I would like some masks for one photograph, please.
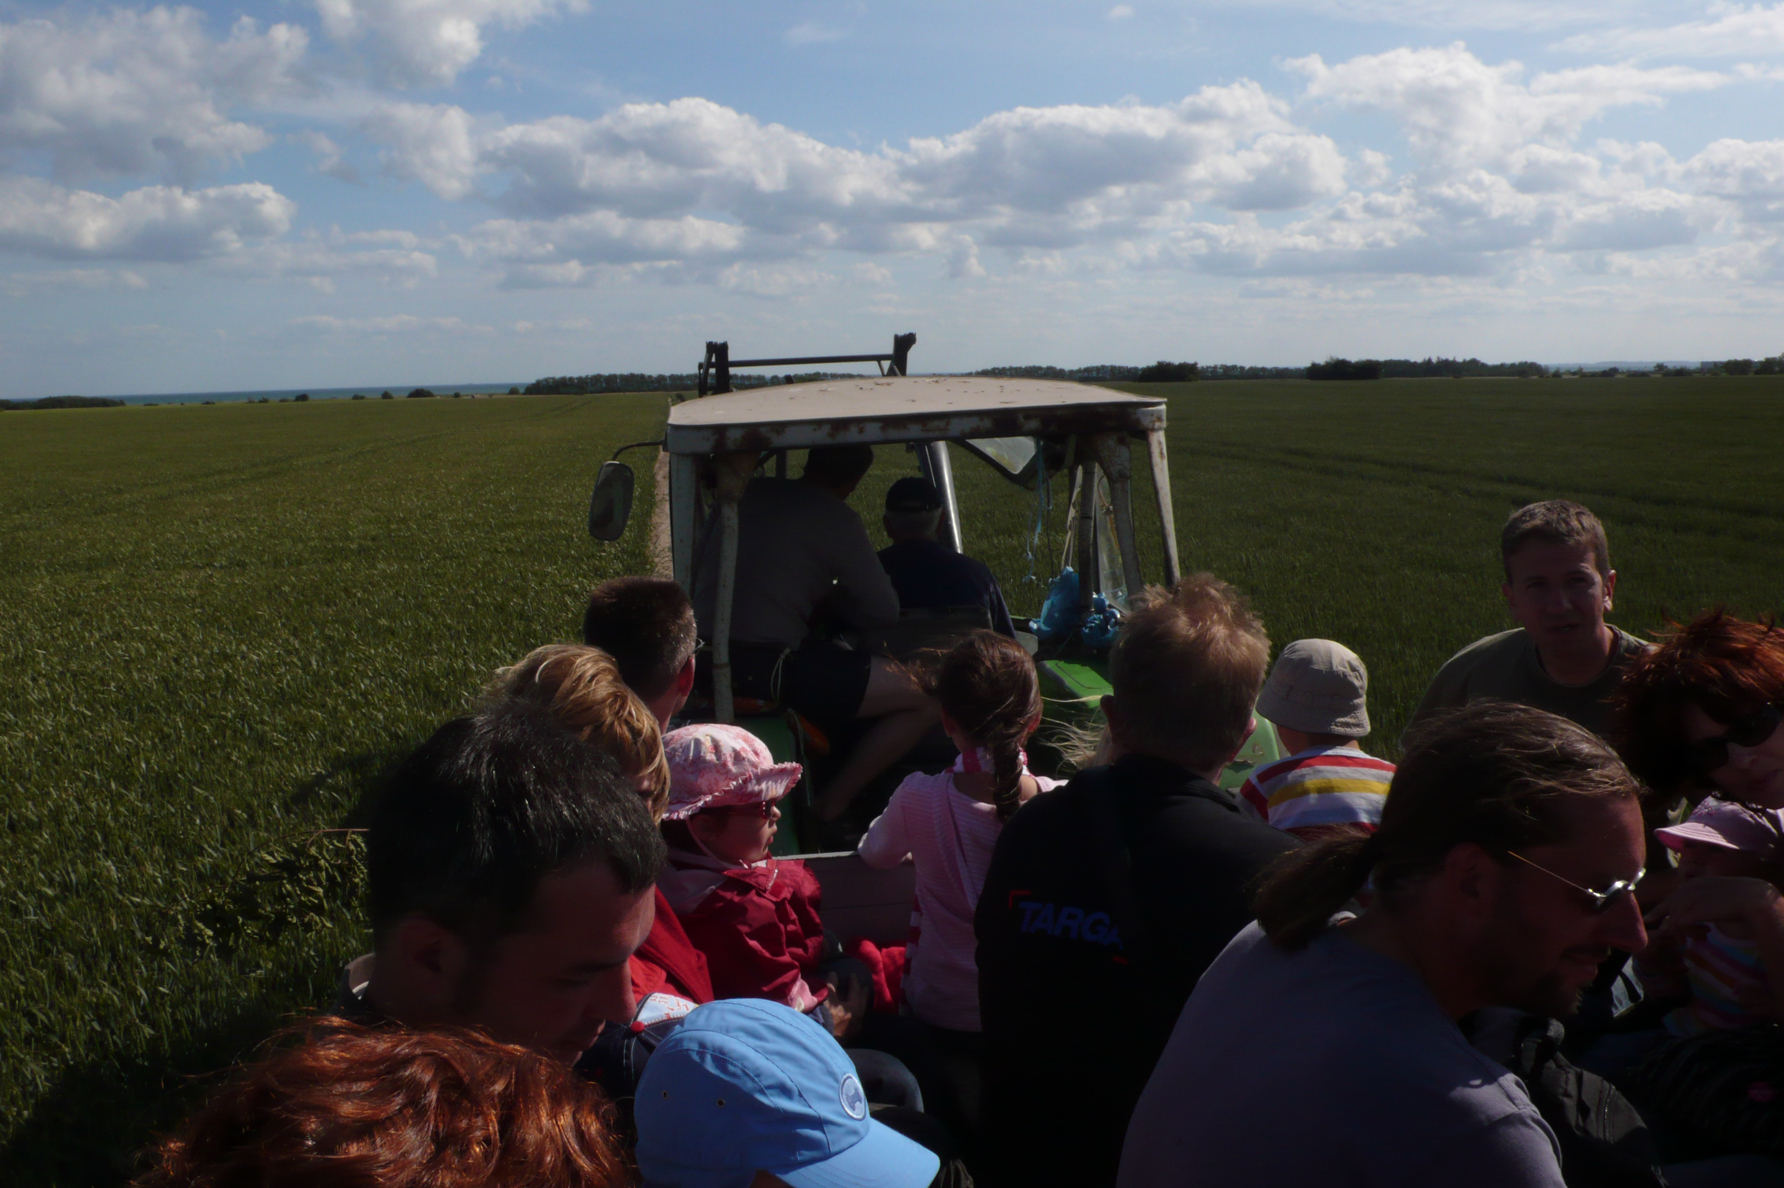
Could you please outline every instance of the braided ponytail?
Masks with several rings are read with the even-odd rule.
[[[1021,747],[1042,708],[1038,679],[1032,658],[1015,641],[991,631],[980,630],[962,640],[943,656],[929,690],[946,714],[992,758],[993,800],[999,822],[1006,822],[1019,806],[1022,770]]]

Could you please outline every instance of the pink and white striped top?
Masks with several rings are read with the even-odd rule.
[[[906,998],[917,1018],[937,1027],[974,1032],[981,1031],[974,914],[1001,827],[993,805],[979,802],[955,788],[953,776],[964,767],[958,761],[954,770],[934,775],[915,773],[905,779],[859,843],[858,853],[869,866],[886,870],[911,857],[915,865],[916,887],[907,952],[908,966],[903,985]],[[1058,787],[1062,781],[1036,776],[1042,792]]]

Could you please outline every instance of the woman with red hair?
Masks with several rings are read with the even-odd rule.
[[[1771,622],[1747,622],[1716,609],[1671,632],[1658,646],[1634,660],[1619,693],[1619,746],[1633,771],[1664,796],[1712,788],[1722,797],[1760,809],[1784,809],[1784,731],[1779,731],[1780,709],[1784,704],[1784,631]]]
[[[522,1048],[500,1044],[474,1032],[365,1027],[330,1019],[285,1033],[272,1053],[220,1088],[178,1132],[154,1150],[152,1168],[135,1182],[135,1188],[624,1188],[635,1182],[609,1131],[607,1099],[567,1067]]]

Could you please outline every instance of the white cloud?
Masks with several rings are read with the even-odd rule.
[[[1753,223],[1772,223],[1784,221],[1784,140],[1757,142],[1723,139],[1714,142],[1684,164],[1679,171],[1681,177],[1701,193],[1728,201],[1740,208],[1744,219]]]
[[[458,335],[469,333],[482,335],[493,333],[495,328],[483,324],[467,323],[456,316],[424,318],[409,315],[393,315],[363,318],[341,318],[330,315],[312,315],[292,319],[290,325],[320,333],[335,334],[386,335],[423,333]]]
[[[0,26],[0,149],[46,156],[56,177],[73,183],[103,177],[167,171],[188,182],[206,166],[233,161],[267,146],[270,140],[263,128],[231,119],[229,109],[296,89],[295,71],[307,48],[307,35],[298,27],[278,23],[263,32],[250,18],[240,18],[223,41],[214,41],[205,33],[203,16],[194,9],[158,7],[139,12],[123,9],[75,20],[32,19]]]
[[[72,268],[49,271],[0,273],[0,292],[15,298],[35,295],[48,291],[84,290],[89,291],[122,290],[143,290],[149,283],[137,272],[127,269]]]
[[[1399,121],[1415,153],[1428,163],[1459,169],[1498,164],[1525,144],[1569,144],[1589,122],[1611,108],[1636,104],[1659,105],[1670,95],[1718,88],[1734,81],[1730,76],[1675,67],[1645,69],[1628,65],[1600,66],[1538,74],[1524,82],[1525,68],[1515,61],[1489,66],[1458,42],[1442,48],[1401,48],[1328,66],[1318,54],[1286,63],[1307,78],[1306,96],[1348,107],[1381,111]]]
[[[307,129],[293,134],[291,139],[310,149],[317,157],[317,168],[322,174],[354,184],[359,184],[361,180],[357,169],[343,159],[342,150],[330,137],[315,129]]]
[[[1135,15],[1135,9],[1129,4],[1118,4],[1107,11],[1106,18],[1112,21],[1119,21],[1131,18]]]
[[[1706,18],[1667,25],[1627,26],[1578,34],[1561,42],[1557,48],[1574,53],[1601,53],[1640,57],[1767,57],[1784,52],[1784,4],[1746,6],[1715,3]]]
[[[381,158],[385,173],[400,180],[417,180],[444,198],[459,199],[471,193],[478,170],[477,151],[473,145],[471,117],[464,109],[449,105],[393,104],[380,108],[362,122],[362,128],[370,138],[388,146]]]
[[[236,253],[251,241],[272,239],[287,233],[296,205],[265,183],[249,183],[194,190],[155,185],[131,191],[116,199],[90,191],[70,190],[36,178],[0,178],[0,249],[47,257],[183,262]]]
[[[392,82],[414,85],[446,85],[483,53],[483,29],[492,23],[513,29],[561,12],[586,12],[587,0],[314,0],[325,32],[336,42],[349,45],[371,37],[385,58]]]

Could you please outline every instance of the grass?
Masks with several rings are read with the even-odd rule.
[[[0,598],[9,624],[0,639],[0,807],[7,843],[0,851],[0,1073],[0,1183],[74,1185],[122,1180],[135,1147],[190,1100],[189,1076],[223,1066],[288,1012],[327,1001],[334,967],[369,945],[356,909],[358,873],[350,838],[314,831],[342,823],[361,794],[389,764],[472,698],[493,669],[545,641],[574,638],[589,585],[645,564],[640,519],[624,543],[597,548],[580,525],[593,472],[617,444],[650,436],[662,413],[661,396],[534,400],[360,402],[7,413],[0,439]],[[641,469],[640,498],[650,499],[650,470]]]
[[[614,446],[654,434],[661,396],[89,409],[0,414],[0,601],[9,627],[0,638],[0,812],[7,834],[0,865],[0,1183],[24,1185],[119,1183],[145,1137],[174,1120],[205,1081],[292,1011],[325,1003],[337,964],[365,948],[353,839],[333,832],[382,772],[442,720],[470,704],[491,670],[544,641],[573,638],[587,587],[609,575],[646,569],[642,513],[622,543],[597,547],[580,527],[589,480]],[[1615,622],[1638,632],[1719,601],[1750,614],[1778,610],[1784,547],[1777,443],[1784,442],[1784,381],[1768,378],[1616,381],[1398,381],[1370,384],[1214,383],[1134,389],[1170,397],[1172,481],[1184,568],[1212,570],[1251,593],[1276,642],[1320,634],[1351,644],[1370,664],[1377,749],[1387,752],[1433,671],[1464,643],[1509,625],[1498,599],[1497,530],[1509,510],[1535,497],[1577,497],[1605,518],[1621,578]],[[969,551],[993,565],[1017,613],[1036,612],[1063,539],[1064,506],[1055,509],[1028,582],[1034,502],[955,451]],[[875,529],[885,486],[914,462],[886,449],[854,502]],[[1142,557],[1157,572],[1158,541],[1142,507]],[[640,511],[652,496],[649,466],[638,466]]]

